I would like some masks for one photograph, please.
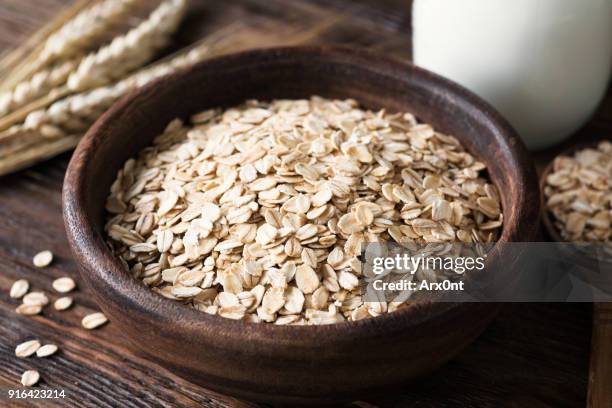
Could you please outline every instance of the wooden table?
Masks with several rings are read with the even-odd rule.
[[[49,307],[38,317],[21,317],[13,312],[18,303],[7,296],[10,286],[16,279],[27,278],[35,288],[51,292],[52,279],[68,275],[78,280],[76,265],[71,259],[62,224],[60,192],[64,173],[70,154],[65,154],[38,166],[0,179],[0,342],[0,407],[6,402],[7,390],[17,388],[21,372],[34,367],[41,372],[41,388],[65,389],[66,399],[56,401],[61,406],[97,407],[192,406],[197,404],[208,407],[255,406],[213,393],[176,376],[167,370],[127,351],[119,331],[111,324],[99,330],[89,332],[80,328],[80,318],[98,309],[85,289],[75,292],[76,307],[60,313]],[[427,377],[397,389],[393,394],[367,399],[368,404],[384,407],[410,406],[415,407],[583,407],[586,400],[590,348],[592,309],[590,304],[514,304],[505,306],[499,317],[476,342],[458,357]],[[407,60],[410,56],[410,5],[408,1],[342,0],[285,1],[281,0],[193,0],[193,9],[176,43],[188,43],[219,28],[239,21],[248,28],[273,38],[279,27],[301,24],[307,27],[333,15],[339,20],[318,34],[310,43],[343,43],[371,47]],[[70,0],[1,0],[0,5],[0,51],[16,45]],[[612,135],[612,92],[607,97],[599,113],[569,144],[581,139]],[[19,359],[14,356],[14,346],[31,337],[58,344],[61,352],[48,359]],[[51,249],[57,259],[49,268],[37,269],[30,264],[32,256],[42,249]],[[558,149],[535,155],[538,166],[544,166]],[[50,406],[49,402],[31,401],[17,406]]]

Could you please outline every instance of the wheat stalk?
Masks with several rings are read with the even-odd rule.
[[[54,140],[76,134],[81,134],[106,110],[117,100],[132,90],[146,85],[152,81],[182,68],[190,66],[210,56],[212,51],[209,43],[203,43],[190,50],[179,54],[163,62],[141,70],[129,77],[115,84],[98,88],[88,92],[67,97],[54,103],[46,109],[41,109],[30,113],[23,124],[13,126],[9,129],[0,133],[0,161],[29,146],[50,143]]]
[[[0,116],[4,116],[29,103],[51,92],[56,88],[65,83],[71,73],[78,65],[77,60],[68,60],[51,68],[40,71],[33,75],[29,80],[19,83],[13,90],[0,94]]]
[[[210,47],[206,45],[192,50],[184,55],[179,55],[167,62],[141,71],[132,76],[113,85],[100,87],[86,93],[70,96],[54,103],[47,109],[32,112],[26,118],[23,125],[17,125],[17,130],[21,127],[26,130],[36,129],[40,131],[43,136],[52,137],[59,137],[84,131],[106,110],[117,100],[132,90],[144,86],[154,80],[180,69],[194,64],[208,57],[210,53]]]
[[[101,0],[92,6],[84,8],[90,0],[82,0],[76,7],[72,8],[58,19],[58,23],[64,24],[59,29],[49,36],[45,42],[35,49],[19,64],[11,71],[0,86],[0,90],[8,91],[14,88],[18,83],[26,81],[35,73],[46,68],[56,62],[71,59],[77,55],[85,53],[99,46],[115,28],[127,23],[135,6],[141,4],[143,0]],[[67,18],[69,20],[61,22]]]
[[[46,109],[40,109],[30,113],[23,124],[16,125],[0,133],[0,163],[15,155],[19,152],[30,148],[53,144],[57,140],[77,134],[83,134],[99,116],[121,97],[134,89],[144,86],[157,79],[181,69],[195,64],[220,52],[224,49],[222,45],[212,46],[209,41],[205,41],[190,49],[182,52],[150,67],[145,68],[114,85],[106,86],[81,94],[70,96],[54,103]],[[19,163],[19,159],[12,159],[11,163]],[[0,166],[7,170],[10,166]],[[9,170],[14,171],[22,166]],[[0,169],[0,175],[5,174]]]
[[[75,0],[74,4],[66,8],[53,19],[34,33],[18,47],[10,51],[3,54],[0,60],[0,80],[10,77],[12,73],[16,72],[19,68],[32,63],[40,53],[43,48],[45,42],[52,34],[56,32],[69,21],[76,17],[82,11],[86,8],[91,6],[91,0]]]
[[[133,70],[142,66],[153,57],[156,51],[167,43],[171,34],[175,31],[185,10],[185,0],[167,0],[151,13],[148,18],[126,34],[115,38],[110,44],[91,54],[77,64],[71,61],[52,68],[42,70],[34,74],[31,78],[0,94],[0,129],[6,129],[15,124],[23,121],[27,114],[69,94],[81,92],[114,82]]]
[[[16,125],[0,133],[0,175],[7,174],[24,168],[74,147],[80,138],[96,119],[116,101],[129,92],[145,85],[159,78],[195,64],[208,58],[228,52],[248,48],[253,45],[289,45],[308,41],[339,21],[339,18],[333,18],[305,31],[289,33],[282,39],[264,34],[258,34],[238,25],[224,28],[188,49],[184,49],[173,55],[140,70],[115,84],[103,86],[80,94],[72,95],[55,102],[45,109],[40,109],[30,113],[22,124]]]
[[[68,87],[71,91],[78,92],[107,84],[121,78],[134,69],[143,65],[152,58],[157,50],[167,44],[170,37],[177,28],[186,8],[186,0],[166,0],[153,11],[148,18],[126,34],[115,38],[110,44],[91,54],[84,59],[70,76],[67,82]]]
[[[118,25],[125,23],[134,7],[143,0],[105,0],[83,11],[67,23],[58,31],[49,37],[45,44],[34,65],[37,69],[50,63],[62,59],[67,59],[86,51],[108,32]]]

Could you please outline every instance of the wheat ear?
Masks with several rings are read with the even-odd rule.
[[[81,92],[114,82],[131,71],[142,66],[154,56],[156,50],[166,44],[171,33],[175,31],[185,10],[185,0],[167,0],[153,11],[148,18],[126,34],[115,38],[110,44],[91,54],[77,64],[72,60],[51,68],[43,69],[24,81],[0,94],[0,129],[6,129],[13,124],[21,122],[29,112],[39,108],[44,101],[46,106],[55,100],[68,94]],[[77,21],[93,14],[84,13]],[[111,4],[106,2],[98,4],[102,6]],[[59,87],[67,82],[67,86]],[[89,12],[96,11],[93,7]],[[113,0],[123,2],[127,0]]]
[[[45,69],[34,74],[31,78],[0,94],[0,129],[5,129],[24,120],[28,113],[41,108],[41,104],[48,105],[59,98],[71,93],[78,93],[114,82],[132,70],[141,67],[152,57],[157,49],[167,43],[169,36],[177,27],[185,7],[185,0],[172,0],[161,4],[146,20],[125,35],[116,38],[109,45],[90,55],[77,64],[74,59],[63,63],[56,67]],[[62,86],[68,81],[67,86]]]
[[[203,44],[161,63],[141,70],[116,84],[102,87],[80,94],[69,96],[54,103],[46,109],[41,109],[30,113],[23,124],[13,126],[9,129],[0,133],[0,159],[9,153],[9,146],[11,151],[33,143],[38,135],[41,140],[49,140],[63,137],[73,134],[82,133],[109,107],[117,100],[132,90],[146,85],[152,81],[184,67],[190,66],[207,58],[211,52],[211,47],[207,44]]]
[[[2,83],[2,90],[7,90],[3,88],[5,79],[10,77],[22,67],[31,64],[37,57],[43,48],[45,42],[51,35],[59,30],[65,24],[72,19],[87,7],[91,7],[91,0],[75,0],[70,6],[63,9],[58,15],[35,32],[26,40],[22,42],[19,46],[3,54],[0,58],[0,80]]]
[[[142,69],[116,84],[102,87],[85,93],[69,96],[52,104],[50,107],[30,113],[24,123],[12,127],[0,133],[0,175],[7,174],[24,168],[74,147],[79,138],[104,111],[118,99],[133,90],[161,77],[200,62],[208,58],[233,50],[248,48],[249,42],[253,40],[253,33],[248,30],[242,33],[240,25],[232,25],[220,30],[187,50],[183,50],[152,65]],[[304,42],[316,37],[323,31],[336,23],[339,19],[331,19],[313,28],[290,35],[279,42],[278,38],[264,38],[268,45],[279,44],[292,44]]]
[[[33,75],[30,79],[15,86],[13,90],[0,94],[0,116],[6,115],[49,93],[54,89],[65,83],[70,74],[78,65],[77,60],[68,60],[51,68],[40,71]]]
[[[47,109],[34,112],[28,116],[27,124],[16,125],[7,130],[0,133],[0,176],[22,169],[75,147],[80,138],[96,119],[118,99],[130,91],[138,87],[143,86],[156,79],[203,60],[209,56],[210,47],[206,45],[195,48],[188,52],[175,57],[166,62],[143,70],[118,84],[97,89],[82,95],[71,96],[55,103]]]
[[[167,44],[171,35],[175,32],[186,9],[186,0],[166,0],[153,11],[148,18],[126,34],[115,38],[110,44],[91,54],[84,59],[70,76],[67,83],[69,90],[79,92],[111,83],[124,76],[131,71],[143,65],[151,59],[159,49]]]
[[[105,0],[81,12],[65,24],[62,28],[47,39],[41,52],[33,65],[36,70],[58,60],[68,59],[88,51],[102,38],[115,27],[124,23],[130,18],[132,9],[143,0]]]
[[[144,70],[114,85],[101,87],[85,93],[70,96],[54,103],[47,110],[40,110],[30,113],[22,125],[24,129],[38,129],[44,137],[59,137],[84,131],[106,110],[117,100],[132,90],[145,85],[156,79],[180,69],[194,64],[206,58],[209,53],[209,47],[201,47],[192,50],[186,54],[178,56],[165,63]]]

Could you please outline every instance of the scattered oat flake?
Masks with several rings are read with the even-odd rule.
[[[40,305],[33,305],[21,304],[15,309],[16,313],[23,315],[30,316],[39,314],[42,310],[42,306]]]
[[[76,285],[73,279],[69,277],[62,277],[53,281],[52,286],[57,292],[62,293],[67,293],[73,290],[76,286]]]
[[[96,312],[85,316],[82,320],[82,325],[85,329],[92,330],[97,328],[107,323],[109,321],[104,314],[100,312]]]
[[[22,343],[17,346],[15,350],[15,355],[20,358],[24,358],[30,356],[36,352],[42,346],[38,340],[31,340]]]
[[[61,297],[55,300],[54,304],[54,308],[59,311],[62,311],[67,309],[71,307],[73,303],[73,298],[68,296],[64,296],[66,297]]]
[[[53,253],[47,249],[36,254],[33,258],[33,265],[39,268],[43,268],[49,265],[50,265],[53,260]]]
[[[10,292],[10,297],[16,299],[22,298],[28,291],[30,286],[28,281],[24,279],[20,279],[16,281],[15,281],[11,287]]]
[[[40,307],[45,306],[49,303],[49,299],[45,293],[41,291],[33,291],[35,292],[30,292],[25,295],[22,299],[23,304],[33,306],[39,305]]]
[[[41,358],[50,356],[56,353],[58,349],[58,346],[53,344],[46,344],[39,348],[36,352],[37,357]]]
[[[21,380],[21,384],[24,386],[29,387],[35,385],[40,379],[40,375],[38,371],[34,370],[26,370],[22,375]]]

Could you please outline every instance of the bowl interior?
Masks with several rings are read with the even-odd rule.
[[[246,99],[303,98],[315,95],[331,98],[354,98],[365,108],[412,112],[419,120],[432,124],[437,130],[456,136],[469,151],[486,164],[491,178],[501,192],[504,220],[501,241],[529,240],[534,234],[537,224],[539,204],[538,184],[533,165],[522,143],[511,127],[489,105],[456,84],[409,64],[401,63],[367,52],[341,48],[315,47],[294,47],[244,52],[211,60],[161,80],[129,95],[98,120],[78,147],[72,160],[66,178],[64,194],[65,216],[71,242],[81,260],[93,268],[110,269],[112,273],[104,276],[112,280],[117,277],[119,265],[103,244],[104,205],[110,186],[124,162],[146,146],[176,117],[187,119],[190,115],[208,108],[237,105]],[[143,287],[130,286],[132,291],[139,291],[137,296],[156,296]],[[398,317],[416,312],[408,308],[395,313]],[[373,324],[358,320],[354,325]],[[281,326],[263,330],[284,330]],[[439,305],[439,312],[450,307]],[[172,302],[159,297],[159,301]]]

